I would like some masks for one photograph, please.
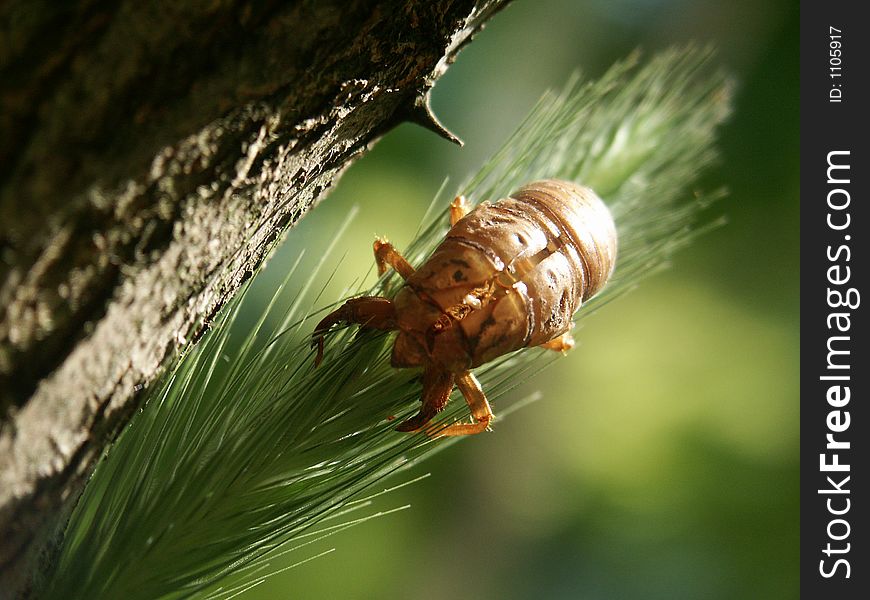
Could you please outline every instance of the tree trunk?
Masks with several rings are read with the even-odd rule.
[[[202,333],[209,320],[262,261],[273,242],[323,195],[343,169],[378,137],[401,121],[416,121],[449,137],[428,110],[428,91],[469,38],[507,0],[317,0],[290,2],[235,0],[173,3],[78,0],[60,3],[11,0],[0,6],[0,563],[0,596],[25,594],[36,562],[50,560],[51,549],[97,458],[137,409],[142,391],[174,356]]]

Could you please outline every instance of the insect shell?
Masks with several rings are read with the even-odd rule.
[[[393,299],[378,297],[356,297],[325,317],[314,330],[312,345],[318,347],[316,365],[322,360],[324,334],[336,323],[347,322],[382,330],[398,330],[390,360],[393,367],[423,367],[421,411],[397,427],[400,432],[422,430],[445,405],[455,384],[471,408],[473,423],[457,423],[438,430],[426,429],[431,435],[446,436],[475,434],[485,430],[494,416],[481,386],[470,370],[516,349],[533,346],[562,351],[574,346],[569,332],[575,310],[604,287],[613,270],[617,252],[617,233],[608,208],[591,189],[566,181],[551,179],[529,183],[504,199],[469,209],[464,197],[457,197],[451,205],[451,229],[429,259],[416,270],[385,240],[377,239],[374,245],[376,263],[381,274],[391,265],[406,282]]]

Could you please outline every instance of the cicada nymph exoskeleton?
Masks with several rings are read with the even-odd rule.
[[[575,311],[604,287],[614,268],[617,251],[617,234],[609,209],[591,189],[566,181],[550,179],[527,184],[508,197],[470,210],[464,196],[456,197],[450,208],[451,230],[425,263],[416,270],[385,239],[374,242],[375,261],[382,275],[390,265],[405,281],[395,298],[365,297],[353,298],[319,322],[313,333],[313,343],[318,349],[316,364],[322,360],[324,334],[336,323],[347,322],[382,330],[398,330],[390,362],[395,368],[423,367],[422,409],[397,427],[398,431],[414,431],[425,427],[446,405],[454,385],[458,387],[471,409],[473,423],[457,423],[437,431],[437,435],[452,436],[483,432],[493,418],[492,410],[472,369],[514,350],[534,346],[563,351],[574,346],[570,332]]]

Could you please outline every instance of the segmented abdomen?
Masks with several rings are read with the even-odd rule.
[[[568,330],[575,310],[604,286],[614,267],[616,254],[616,232],[608,209],[592,190],[567,181],[545,180],[525,185],[505,199],[479,206],[462,219],[449,232],[445,240],[408,283],[436,303],[449,314],[454,313],[466,339],[472,366],[477,366],[510,351],[547,342]]]

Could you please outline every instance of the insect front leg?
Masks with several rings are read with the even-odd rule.
[[[460,195],[455,198],[451,204],[450,209],[450,225],[453,226],[466,215],[470,212],[471,207],[468,201],[464,195]]]
[[[392,330],[397,328],[395,308],[390,300],[380,297],[360,297],[348,300],[336,310],[330,313],[320,321],[313,331],[311,346],[317,348],[317,354],[315,358],[315,366],[319,365],[323,358],[324,336],[333,325],[343,322],[358,324],[364,327],[382,330]]]
[[[471,411],[475,423],[460,423],[451,425],[437,432],[437,436],[451,436],[472,435],[485,431],[494,417],[492,410],[478,380],[469,370],[456,378],[456,384],[466,401]]]
[[[373,247],[378,274],[383,275],[386,271],[388,266],[392,266],[395,271],[406,281],[415,271],[411,264],[396,250],[392,244],[385,239],[381,238],[377,238],[374,243]]]
[[[430,366],[423,371],[423,379],[422,406],[418,414],[408,419],[396,427],[396,431],[407,432],[416,431],[426,426],[446,405],[454,385],[454,377],[449,371]]]

